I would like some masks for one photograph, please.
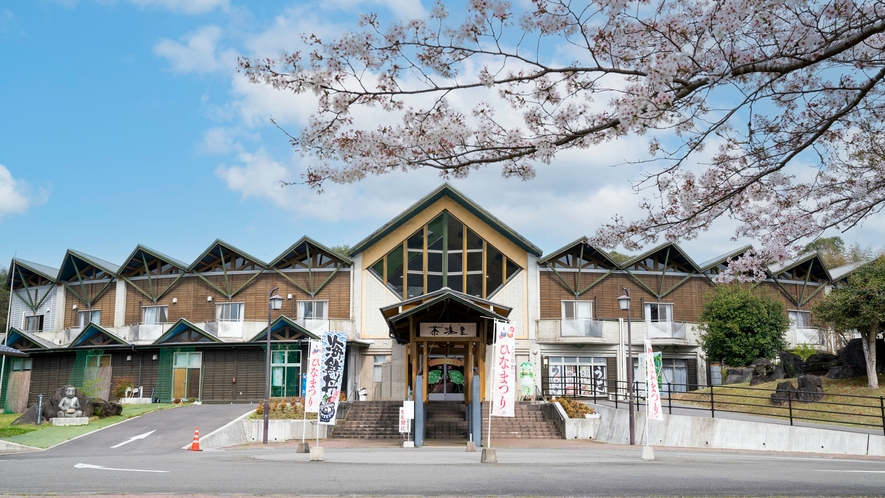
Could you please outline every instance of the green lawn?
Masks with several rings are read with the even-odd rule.
[[[0,414],[0,440],[6,441],[38,448],[47,448],[68,440],[152,411],[177,407],[186,406],[160,403],[124,405],[122,415],[100,419],[95,417],[91,418],[88,425],[80,426],[57,427],[45,422],[39,426],[33,425],[14,425],[10,424],[22,414]]]
[[[862,426],[870,428],[882,427],[883,400],[885,377],[879,376],[880,389],[868,389],[866,377],[835,380],[821,377],[823,390],[825,395],[821,401],[808,403],[792,400],[792,413],[794,420],[817,423],[854,426]],[[788,380],[796,387],[797,379],[784,379],[751,387],[747,383],[718,386],[714,387],[714,406],[716,411],[728,411],[783,418],[789,418],[790,406],[786,404],[778,406],[771,403],[770,398],[778,383]],[[701,408],[710,409],[710,389],[701,389],[696,391],[672,395],[673,401],[695,405]],[[667,399],[662,401],[666,407]]]

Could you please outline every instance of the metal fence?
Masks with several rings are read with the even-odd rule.
[[[885,435],[885,396],[865,396],[846,394],[825,394],[821,401],[801,401],[800,394],[807,396],[807,392],[795,390],[786,391],[729,385],[717,386],[705,386],[664,382],[660,387],[663,408],[671,415],[675,407],[681,410],[708,412],[713,419],[717,413],[732,413],[784,419],[788,420],[791,426],[798,422],[830,424],[836,428],[849,426],[881,429]],[[613,402],[616,408],[627,402],[627,381],[608,381],[602,389],[598,389],[591,378],[578,377],[566,379],[545,379],[544,393],[580,398],[595,403],[603,401]],[[633,391],[637,411],[641,410],[645,402],[645,382],[635,381]],[[772,394],[782,402],[778,405],[772,401]],[[832,399],[839,397],[841,401]]]

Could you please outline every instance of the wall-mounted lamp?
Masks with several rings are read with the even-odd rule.
[[[173,298],[172,300],[172,304],[177,304],[177,298]]]
[[[72,307],[72,310],[77,310],[78,308],[78,307],[75,303]]]
[[[208,296],[207,298],[207,302],[212,302],[213,300],[212,296]]]
[[[152,360],[155,361],[158,359],[158,355],[154,354],[153,356],[152,354]]]
[[[127,355],[126,357],[126,361],[131,361],[132,357],[131,355]]]
[[[287,294],[287,299],[290,300],[294,297],[293,296],[290,292],[290,294]]]

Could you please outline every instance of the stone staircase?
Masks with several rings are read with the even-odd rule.
[[[330,437],[337,438],[376,439],[404,439],[404,434],[399,433],[399,409],[403,403],[399,401],[360,401],[349,403],[343,418],[336,419],[336,424],[331,427]]]
[[[545,418],[540,405],[529,402],[518,402],[515,408],[515,417],[492,417],[491,424],[491,439],[500,438],[558,439],[563,437],[556,423],[552,420]],[[483,423],[483,438],[487,437],[488,424],[489,402],[482,403]]]
[[[446,439],[467,440],[468,436],[468,425],[466,419],[466,406],[463,402],[457,401],[435,401],[427,403],[427,408],[425,428],[425,439]]]
[[[343,415],[336,420],[336,425],[332,427],[330,437],[337,438],[391,439],[405,439],[404,434],[399,433],[398,428],[399,409],[403,403],[398,401],[362,401],[349,403]],[[493,417],[491,424],[491,438],[515,438],[560,439],[562,435],[554,421],[545,419],[539,405],[528,402],[519,402],[515,408],[515,417]],[[425,428],[425,440],[468,440],[468,435],[465,414],[465,405],[461,402],[447,402],[436,401],[428,403],[427,408]],[[483,403],[482,432],[488,431],[488,403]]]

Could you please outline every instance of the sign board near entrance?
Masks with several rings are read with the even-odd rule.
[[[437,323],[419,323],[419,337],[437,338],[460,337],[477,337],[477,328],[476,323],[460,323],[441,322]]]

